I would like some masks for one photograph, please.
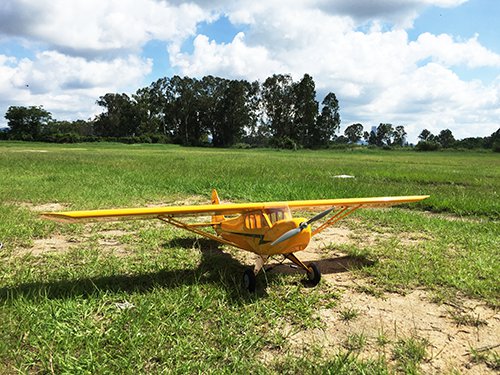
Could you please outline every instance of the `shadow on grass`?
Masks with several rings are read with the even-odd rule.
[[[163,244],[165,251],[175,251],[175,247],[199,250],[202,256],[198,267],[182,269],[164,269],[153,272],[128,275],[124,274],[65,280],[25,283],[14,286],[0,288],[0,301],[21,298],[26,298],[34,300],[45,299],[69,299],[75,297],[90,297],[100,293],[147,293],[156,288],[176,288],[188,285],[217,284],[226,291],[230,300],[239,303],[244,303],[266,295],[264,291],[251,295],[242,289],[241,282],[244,266],[228,254],[223,252],[217,242],[205,239],[191,238],[181,238]]]
[[[55,281],[26,283],[15,286],[0,288],[0,301],[22,297],[36,300],[41,298],[58,299],[95,296],[100,293],[117,293],[121,292],[132,293],[147,293],[156,288],[175,288],[188,285],[217,284],[223,288],[232,302],[240,304],[253,301],[257,298],[267,297],[266,286],[270,287],[288,274],[305,272],[292,267],[288,264],[272,264],[266,267],[266,274],[263,278],[261,274],[257,279],[257,292],[250,294],[242,288],[242,277],[245,266],[229,254],[222,251],[218,242],[202,238],[178,238],[163,244],[164,250],[180,248],[200,250],[202,257],[197,268],[165,270],[154,272],[129,275],[115,275]],[[369,264],[367,260],[345,256],[332,259],[326,259],[315,261],[323,274],[346,272]]]

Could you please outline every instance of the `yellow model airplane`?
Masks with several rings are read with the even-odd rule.
[[[143,208],[56,212],[41,213],[43,217],[52,220],[66,222],[90,220],[131,218],[140,219],[156,218],[180,228],[193,232],[197,234],[256,254],[257,260],[254,268],[245,271],[243,279],[244,287],[251,292],[255,291],[256,276],[267,261],[270,256],[280,254],[304,270],[311,284],[317,286],[322,275],[315,263],[305,264],[296,257],[294,253],[305,249],[312,237],[362,207],[380,207],[423,200],[429,196],[409,196],[339,199],[229,204],[221,204],[215,188],[212,192],[212,205],[195,205]],[[292,217],[291,210],[309,210],[322,207],[327,209],[309,219]],[[180,220],[180,217],[211,216],[211,220],[204,223]],[[314,230],[310,225],[326,216],[331,216]]]

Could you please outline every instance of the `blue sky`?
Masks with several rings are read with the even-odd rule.
[[[100,112],[95,99],[108,92],[124,92],[130,94],[159,78],[176,74],[197,77],[210,74],[224,77],[262,81],[273,73],[289,73],[297,80],[307,73],[314,77],[319,101],[331,90],[340,101],[342,128],[359,121],[368,129],[383,122],[406,126],[410,141],[415,141],[421,130],[427,128],[435,134],[446,128],[451,129],[457,138],[489,135],[500,127],[500,33],[494,19],[500,14],[500,1],[492,0],[306,0],[291,3],[283,0],[252,1],[248,0],[181,1],[139,0],[3,0],[0,6],[0,112],[4,113],[10,105],[42,105],[59,119],[91,118]],[[7,125],[2,115],[0,126]]]

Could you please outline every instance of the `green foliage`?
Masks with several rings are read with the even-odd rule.
[[[391,145],[403,147],[405,143],[407,134],[404,128],[405,127],[400,125],[395,127],[393,134],[392,133],[393,138],[391,142]]]
[[[344,309],[339,312],[341,320],[346,322],[349,321],[353,320],[358,317],[359,313],[359,312],[357,309],[353,308],[348,308]]]
[[[375,132],[363,132],[363,124],[352,124],[345,129],[344,135],[336,136],[340,126],[340,107],[335,93],[329,92],[324,98],[320,106],[316,98],[315,82],[309,74],[305,74],[300,81],[294,82],[290,74],[274,74],[261,84],[257,81],[233,80],[208,75],[200,79],[180,76],[164,77],[137,91],[131,96],[124,93],[106,93],[96,101],[104,110],[92,120],[60,121],[51,119],[52,114],[41,107],[10,106],[5,116],[9,124],[8,132],[0,132],[0,140],[8,139],[62,143],[105,141],[129,143],[174,143],[186,146],[203,146],[230,147],[238,143],[246,143],[254,147],[275,147],[289,149],[312,148],[326,148],[333,144],[356,143],[363,137],[370,146],[386,149],[407,146],[405,126],[380,123]],[[457,141],[449,129],[442,130],[437,137],[425,128],[419,136],[418,151],[434,151],[442,148],[471,149],[481,148],[499,150],[500,129],[488,137],[472,137]]]
[[[440,145],[444,148],[449,148],[453,147],[456,141],[450,129],[444,129],[446,130],[442,130],[436,138]]]
[[[419,141],[415,148],[418,151],[436,151],[441,149],[441,145],[437,142],[431,141]]]
[[[113,136],[114,137],[126,137],[135,136],[138,132],[140,123],[138,111],[132,100],[125,94],[113,94],[109,93],[97,99],[97,104],[105,108],[105,112],[98,115],[95,121],[95,131],[98,136],[105,137]]]
[[[363,125],[358,123],[350,125],[345,129],[344,134],[346,138],[347,138],[350,143],[355,143],[359,141],[360,141],[363,136]]]
[[[41,107],[34,106],[28,107],[18,106],[20,107],[12,106],[8,108],[8,109],[5,115],[6,120],[8,121],[9,133],[12,139],[29,140],[33,140],[39,137],[52,119],[50,112],[46,111]]]
[[[275,140],[287,137],[296,142],[296,136],[294,126],[294,105],[296,98],[293,81],[291,75],[276,74],[267,78],[262,85],[262,94],[263,106],[268,119],[268,125],[272,136]]]
[[[493,151],[496,152],[500,152],[500,141],[495,141],[497,142],[493,143],[492,148]]]
[[[306,73],[301,80],[293,86],[296,99],[296,103],[294,105],[294,122],[292,132],[293,138],[301,145],[307,147],[315,147],[319,141],[314,135],[314,133],[317,127],[318,103],[315,99],[316,97],[315,84],[313,78]]]
[[[427,340],[417,337],[410,337],[406,339],[402,339],[397,342],[393,351],[393,355],[399,365],[398,368],[406,374],[418,374],[418,365],[426,358],[426,349],[428,345]]]

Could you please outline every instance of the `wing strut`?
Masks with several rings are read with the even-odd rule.
[[[174,226],[194,233],[199,235],[213,240],[219,242],[238,248],[246,250],[235,243],[224,239],[218,236],[203,230],[196,228],[198,226],[202,226],[206,227],[208,225],[202,224],[203,225],[190,224],[184,223],[178,220],[177,220],[170,216],[158,216],[158,219]],[[213,226],[210,223],[209,226]]]
[[[333,225],[342,219],[353,213],[355,211],[363,206],[361,203],[360,205],[354,206],[350,206],[344,207],[338,211],[328,220],[320,226],[314,230],[311,234],[313,236],[321,232],[328,227]]]

